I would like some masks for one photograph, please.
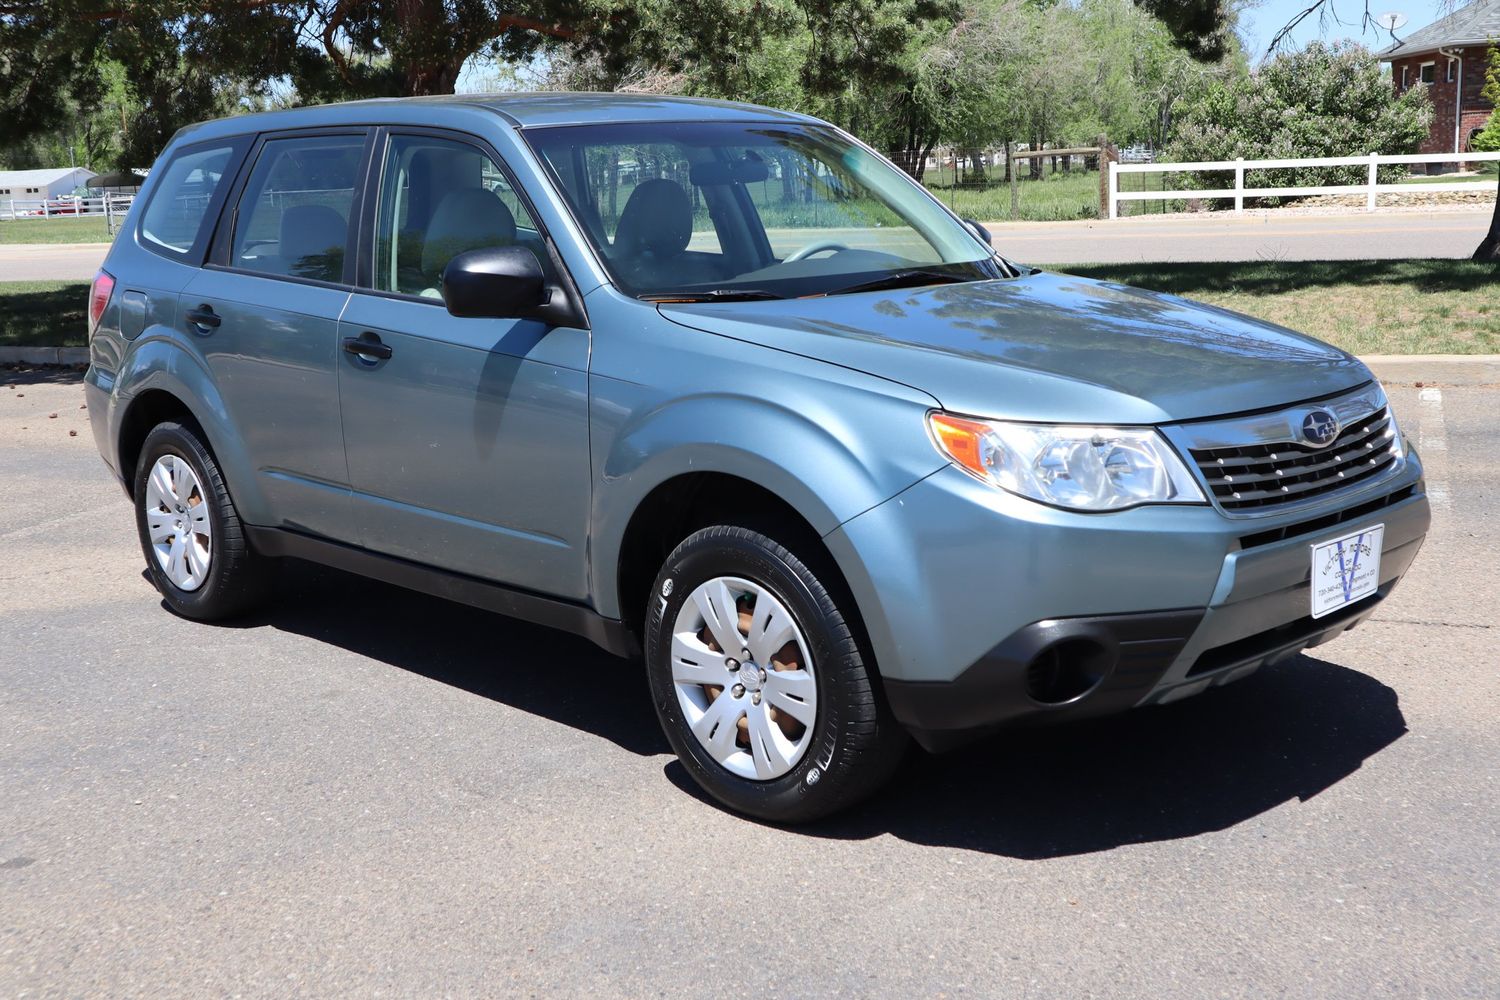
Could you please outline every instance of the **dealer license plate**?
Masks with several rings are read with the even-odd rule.
[[[1314,618],[1322,617],[1374,593],[1378,588],[1384,526],[1380,524],[1343,537],[1311,546],[1311,613]]]

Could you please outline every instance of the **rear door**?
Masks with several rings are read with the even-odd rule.
[[[453,317],[445,309],[440,290],[441,270],[458,252],[514,243],[531,247],[547,271],[556,267],[532,214],[494,151],[476,140],[449,132],[392,129],[371,176],[368,270],[342,318],[339,389],[353,498],[362,544],[372,550],[543,593],[581,600],[587,595],[585,542],[590,488],[587,417],[588,331],[548,325],[540,321]]]
[[[354,264],[355,216],[367,166],[368,130],[360,128],[281,133],[260,138],[216,235],[208,264],[182,291],[179,323],[198,339],[232,421],[241,435],[269,507],[272,524],[351,542],[357,534],[350,517],[348,481],[338,403],[338,320],[350,296]]]

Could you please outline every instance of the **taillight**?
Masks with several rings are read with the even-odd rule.
[[[116,280],[102,268],[96,275],[90,289],[88,313],[89,317],[89,331],[91,334],[98,324],[110,299]]]

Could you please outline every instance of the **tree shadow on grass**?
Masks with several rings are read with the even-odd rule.
[[[1017,731],[938,758],[915,752],[894,782],[852,812],[794,831],[813,838],[862,839],[888,834],[916,843],[1036,860],[1099,852],[1127,845],[1192,837],[1229,828],[1293,800],[1307,801],[1357,771],[1363,763],[1407,732],[1394,690],[1364,674],[1304,655],[1229,686],[1167,707],[1140,709],[1117,717],[1041,730]],[[666,766],[669,777],[686,791],[700,795],[675,760]]]
[[[59,287],[34,290],[10,290],[0,287],[0,346],[84,346],[87,338],[87,316],[88,282],[72,282]]]
[[[1406,260],[1342,261],[1263,261],[1079,265],[1066,268],[1069,274],[1176,294],[1235,292],[1258,294],[1279,294],[1303,289],[1338,286],[1396,286],[1419,292],[1464,292],[1493,289],[1500,278],[1500,264],[1483,261],[1412,259]]]

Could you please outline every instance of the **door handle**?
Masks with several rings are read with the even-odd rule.
[[[219,326],[222,318],[216,314],[210,305],[202,304],[196,308],[186,311],[186,318],[191,325],[197,328],[199,333],[206,333],[210,330]]]
[[[372,332],[366,331],[358,337],[345,337],[342,342],[343,350],[347,353],[355,355],[364,360],[374,359],[381,360],[389,359],[393,353],[392,348],[382,343],[379,337]]]

